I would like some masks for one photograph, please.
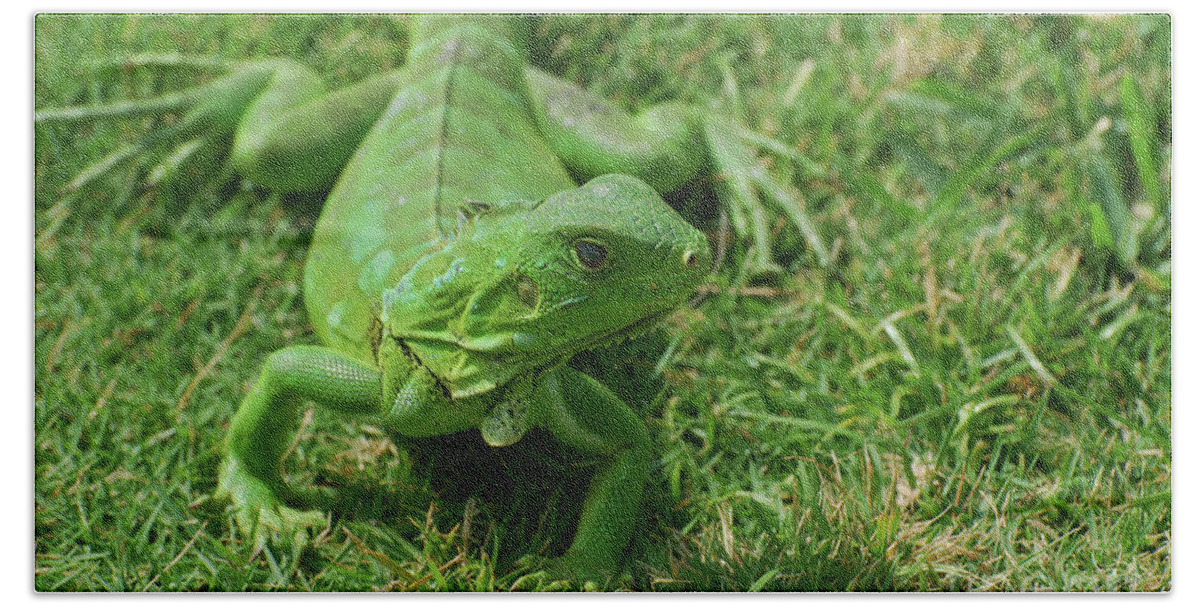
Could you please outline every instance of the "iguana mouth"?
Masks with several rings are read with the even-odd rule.
[[[579,353],[595,348],[614,345],[640,336],[650,331],[674,312],[675,308],[669,308],[642,318],[630,324],[601,335],[580,348]]]

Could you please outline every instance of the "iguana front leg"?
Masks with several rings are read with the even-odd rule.
[[[381,409],[381,374],[376,368],[329,348],[313,346],[295,346],[276,351],[267,360],[257,382],[240,406],[230,425],[219,482],[219,494],[227,495],[233,502],[239,527],[260,541],[273,539],[302,545],[308,528],[324,525],[326,516],[319,511],[305,511],[287,505],[287,501],[296,499],[298,494],[286,485],[280,473],[281,463],[296,431],[298,408],[307,400],[339,412],[360,415],[377,414]]]
[[[582,581],[598,581],[616,574],[622,557],[627,548],[642,500],[643,489],[652,455],[650,439],[644,424],[614,393],[589,376],[564,365],[547,374],[540,380],[534,403],[533,420],[569,447],[602,459],[591,481],[573,542],[565,554],[554,563],[551,573]]]

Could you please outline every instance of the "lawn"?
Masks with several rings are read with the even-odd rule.
[[[717,243],[722,261],[698,295],[655,335],[626,349],[618,367],[588,357],[576,362],[613,382],[629,381],[656,449],[646,503],[617,589],[811,591],[1163,591],[1171,589],[1171,191],[1171,18],[1163,15],[926,15],[687,16],[537,16],[530,27],[530,61],[633,110],[674,99],[706,106],[783,145],[762,149],[761,165],[801,199],[810,230],[800,230],[766,192],[774,273],[757,272],[716,201],[721,175],[698,179],[665,197]],[[271,192],[246,183],[223,166],[226,140],[131,153],[121,163],[95,163],[176,123],[170,114],[37,127],[35,131],[35,512],[35,589],[46,591],[353,590],[541,590],[569,588],[540,574],[536,558],[563,550],[579,509],[580,473],[570,453],[537,432],[500,455],[462,437],[413,443],[362,422],[308,413],[285,467],[293,483],[341,486],[343,496],[326,530],[305,548],[255,547],[234,527],[227,503],[213,497],[225,430],[267,355],[285,345],[315,343],[300,294],[303,263],[322,196]],[[341,86],[401,64],[408,41],[406,18],[385,16],[39,16],[35,22],[35,109],[129,100],[180,89],[215,73],[204,61],[136,67],[135,55],[177,53],[223,61],[275,55],[294,57]]]

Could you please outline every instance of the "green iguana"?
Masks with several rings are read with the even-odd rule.
[[[734,145],[727,127],[679,104],[666,104],[633,118],[574,85],[525,66],[510,19],[493,16],[416,18],[405,67],[330,94],[312,71],[288,61],[252,63],[213,83],[161,98],[97,108],[43,110],[37,121],[71,120],[185,109],[183,120],[161,137],[187,135],[206,129],[235,131],[232,165],[253,182],[284,190],[317,190],[333,184],[314,234],[304,277],[305,304],[322,346],[294,346],[273,352],[231,423],[218,485],[232,500],[240,528],[261,538],[285,538],[326,522],[323,515],[292,503],[298,493],[283,483],[279,465],[295,433],[299,408],[307,401],[341,413],[365,417],[403,436],[423,437],[477,428],[491,446],[512,445],[531,427],[543,427],[564,444],[599,459],[573,542],[557,564],[560,571],[585,580],[614,573],[630,540],[652,451],[645,426],[609,388],[564,363],[582,351],[638,335],[681,304],[705,277],[712,263],[707,240],[658,197],[706,168],[718,168],[730,178],[735,206],[754,208],[746,181],[753,157]],[[567,168],[579,175],[600,176],[577,188]]]

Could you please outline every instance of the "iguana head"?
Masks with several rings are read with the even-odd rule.
[[[474,204],[476,216],[464,222],[456,238],[444,249],[423,259],[394,289],[384,293],[384,332],[405,343],[457,397],[478,394],[504,384],[516,375],[542,370],[582,351],[641,333],[681,304],[707,274],[712,260],[704,235],[686,222],[643,182],[629,176],[609,175],[536,203]]]

